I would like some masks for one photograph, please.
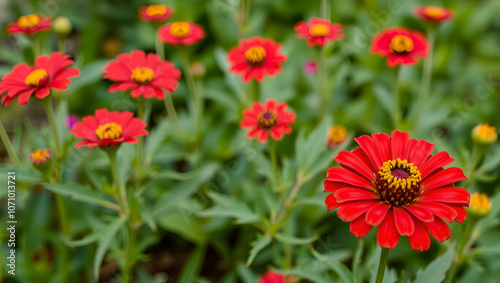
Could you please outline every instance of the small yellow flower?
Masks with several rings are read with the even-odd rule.
[[[332,148],[333,148],[342,143],[346,138],[348,133],[346,128],[340,125],[334,125],[329,128],[327,136],[327,147]]]
[[[472,133],[472,138],[475,143],[483,145],[490,145],[496,142],[497,138],[496,128],[486,123],[482,123],[473,128]]]
[[[471,214],[482,217],[488,215],[491,209],[491,202],[487,195],[484,193],[482,193],[477,192],[472,194],[470,199],[469,210]]]

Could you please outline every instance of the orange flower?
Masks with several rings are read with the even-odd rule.
[[[24,34],[29,35],[35,34],[36,32],[41,31],[50,30],[51,26],[51,17],[44,18],[40,15],[36,14],[32,14],[30,15],[22,16],[15,22],[8,25],[7,29],[7,33],[13,35],[20,35]]]
[[[319,45],[317,46],[322,46],[329,41],[333,42],[344,37],[342,30],[342,26],[339,24],[331,24],[330,20],[323,19],[317,18],[312,18],[308,23],[301,21],[295,25],[294,30],[297,32],[296,37],[300,39],[307,39],[307,45],[310,46]]]
[[[160,22],[165,21],[173,15],[173,9],[167,6],[163,5],[150,5],[145,7],[141,7],[139,10],[139,18],[144,21],[148,21],[151,22],[155,21]]]
[[[189,45],[196,44],[205,37],[205,32],[202,26],[189,22],[174,22],[174,23],[166,25],[160,28],[158,32],[158,36],[162,42],[173,45]]]
[[[453,14],[451,10],[446,8],[434,6],[423,6],[419,7],[416,7],[414,12],[416,16],[422,19],[423,19],[435,22],[439,22],[448,20],[452,18]]]

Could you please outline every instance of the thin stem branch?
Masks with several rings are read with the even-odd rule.
[[[251,96],[252,102],[256,102],[260,101],[260,83],[256,80],[255,79],[250,82],[251,94]]]
[[[198,91],[200,90],[196,85],[194,77],[192,73],[190,64],[188,51],[186,47],[182,47],[180,51],[181,56],[181,60],[185,77],[193,107],[193,114],[195,122],[195,126],[196,140],[198,139],[201,126],[201,122],[203,113],[203,101],[202,94]]]
[[[401,116],[401,112],[399,106],[399,89],[398,91],[399,82],[398,84],[399,78],[399,66],[395,67],[394,74],[394,99],[393,122],[393,126],[395,130],[399,130],[400,126]]]
[[[172,100],[171,94],[167,93],[165,96],[164,102],[169,116],[174,126],[178,133],[179,133],[183,136],[184,135],[184,131],[181,126]]]
[[[275,149],[274,140],[273,139],[269,139],[268,143],[269,145],[269,153],[273,167],[276,190],[279,191],[281,190],[279,175],[277,164],[277,158]]]
[[[0,137],[12,162],[15,167],[19,167],[21,166],[21,162],[14,148],[6,131],[2,121],[0,119]]]
[[[319,114],[319,120],[321,120],[325,114],[327,109],[330,97],[329,92],[329,84],[327,72],[326,59],[324,55],[324,48],[319,46],[318,51],[317,69],[318,87],[318,91],[321,98],[321,102]]]
[[[112,148],[114,149],[107,149],[106,152],[108,155],[110,162],[110,166],[112,171],[112,175],[115,183],[115,190],[117,194],[117,198],[123,211],[126,211],[127,206],[128,207],[126,191],[125,192],[125,187],[120,181],[118,167],[117,159],[117,155],[116,153],[118,149],[116,148]]]
[[[384,275],[388,260],[389,249],[387,248],[382,248],[380,256],[379,265],[377,271],[377,273],[375,283],[382,283],[383,281]]]
[[[41,102],[46,112],[47,116],[52,132],[54,140],[55,145],[55,149],[57,160],[61,155],[61,151],[62,149],[60,145],[59,136],[57,131],[57,127],[55,119],[55,113],[53,108],[52,101],[48,98],[41,100]]]
[[[159,55],[161,60],[165,60],[165,54],[164,45],[162,41],[160,39],[157,33],[155,39],[155,44],[156,54]]]
[[[428,34],[428,40],[430,45],[430,49],[428,55],[428,57],[424,60],[423,67],[422,80],[418,97],[418,103],[415,105],[419,108],[416,110],[417,116],[416,122],[418,126],[421,122],[424,106],[430,91],[430,85],[431,81],[432,69],[433,51],[436,33],[435,29],[429,29]]]

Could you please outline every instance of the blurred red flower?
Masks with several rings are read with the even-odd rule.
[[[451,10],[446,8],[434,6],[423,6],[419,7],[416,7],[414,11],[416,16],[422,19],[431,20],[429,21],[439,22],[448,20],[452,18],[453,14]]]
[[[463,223],[467,215],[464,207],[469,205],[470,194],[467,190],[453,186],[453,183],[466,179],[461,169],[454,167],[442,169],[454,161],[444,150],[431,156],[434,145],[422,140],[409,139],[408,133],[394,131],[391,136],[384,133],[356,138],[359,147],[352,151],[342,151],[334,158],[342,167],[328,168],[324,192],[330,193],[325,200],[328,211],[337,208],[337,216],[345,222],[350,222],[350,232],[357,237],[363,237],[375,226],[379,226],[377,233],[378,244],[384,248],[393,248],[397,245],[400,236],[408,236],[410,244],[414,250],[423,251],[430,247],[429,233],[441,243],[450,237],[450,229],[444,221]]]
[[[160,22],[165,21],[173,15],[173,9],[165,5],[148,5],[150,6],[141,7],[139,10],[139,18],[144,21],[148,21],[150,22],[155,21]]]
[[[148,130],[144,129],[147,125],[144,121],[139,118],[133,118],[134,113],[127,111],[120,112],[116,111],[109,111],[106,109],[97,109],[95,112],[95,116],[87,116],[82,119],[82,122],[78,122],[70,132],[77,138],[85,139],[76,144],[75,149],[86,145],[91,148],[97,146],[105,147],[106,146],[115,146],[124,142],[127,143],[138,143],[137,136],[143,136],[148,134]]]
[[[344,37],[342,30],[342,25],[338,24],[331,24],[330,20],[323,19],[317,18],[311,18],[308,23],[302,21],[298,23],[294,26],[294,30],[297,32],[296,37],[300,39],[307,39],[307,45],[310,46],[319,45],[317,46],[322,46],[329,41],[333,42]]]
[[[265,273],[265,274],[260,276],[258,280],[259,283],[290,283],[294,280],[293,276],[288,275],[288,276],[270,270]]]
[[[231,48],[228,54],[228,60],[231,62],[230,71],[236,74],[243,74],[242,78],[244,82],[248,82],[252,79],[259,81],[263,80],[265,75],[273,76],[282,71],[281,63],[285,62],[288,57],[280,52],[282,45],[277,43],[271,38],[254,37],[253,38],[241,40],[238,46]]]
[[[409,29],[396,27],[386,29],[381,32],[372,39],[371,48],[371,52],[383,56],[387,56],[387,65],[390,67],[395,67],[400,64],[407,65],[417,64],[418,60],[414,57],[419,57],[426,58],[429,50],[430,46],[424,35],[416,31],[410,31]]]
[[[147,99],[154,97],[159,100],[164,99],[165,95],[163,89],[173,93],[178,86],[178,80],[181,75],[180,71],[176,69],[173,63],[168,61],[161,61],[158,55],[151,53],[146,56],[145,52],[141,50],[135,50],[128,54],[121,54],[116,57],[117,61],[110,61],[104,68],[104,74],[103,78],[118,82],[110,86],[109,92],[113,92],[118,90],[124,92],[131,89],[131,97],[138,97],[142,96]]]
[[[189,45],[196,44],[205,37],[205,32],[202,26],[189,22],[174,22],[174,23],[166,25],[160,28],[158,32],[158,36],[162,42],[173,45]]]
[[[296,117],[295,113],[286,110],[287,106],[286,102],[281,102],[277,103],[274,99],[267,99],[264,104],[260,102],[256,102],[252,103],[251,107],[242,111],[244,118],[240,123],[240,128],[247,128],[251,129],[247,133],[247,137],[251,139],[256,137],[259,142],[263,143],[267,141],[270,135],[275,140],[281,140],[285,134],[288,134],[292,132],[292,128],[290,127],[295,121]]]
[[[16,22],[10,23],[7,27],[7,33],[13,35],[20,35],[22,34],[31,35],[39,31],[45,31],[51,29],[51,18],[49,17],[44,18],[40,15],[36,14],[30,14],[32,15],[21,16]]]
[[[55,52],[48,56],[44,55],[38,56],[35,60],[35,66],[29,66],[24,63],[17,64],[10,73],[6,74],[0,83],[0,95],[3,95],[0,102],[8,106],[17,96],[19,105],[27,104],[32,94],[41,100],[50,94],[50,89],[61,90],[65,90],[71,82],[70,78],[79,75],[79,70],[74,67],[65,68],[74,62],[69,59],[69,55],[65,55],[61,52]]]

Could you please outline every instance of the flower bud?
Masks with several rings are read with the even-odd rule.
[[[471,133],[472,139],[476,144],[481,145],[489,146],[496,142],[497,138],[496,128],[486,123],[481,123],[473,128]]]
[[[491,209],[491,202],[486,194],[484,193],[483,193],[476,192],[471,195],[469,207],[468,209],[471,214],[476,216],[483,217],[487,216],[489,213]]]
[[[55,19],[53,23],[53,29],[57,34],[59,38],[65,38],[71,33],[72,29],[72,25],[68,18],[63,16],[60,16]]]
[[[47,149],[37,149],[29,155],[30,160],[34,168],[42,172],[44,172],[48,170],[51,166],[52,161],[51,156],[52,158],[51,150]]]
[[[333,148],[340,144],[346,139],[347,135],[347,129],[344,127],[340,125],[334,125],[329,128],[327,136],[327,147],[329,148]]]
[[[202,78],[205,76],[206,72],[205,66],[200,62],[193,62],[191,65],[191,71],[194,77],[197,78]]]
[[[303,66],[303,70],[306,74],[311,75],[315,75],[317,71],[317,65],[315,61],[307,61]]]

